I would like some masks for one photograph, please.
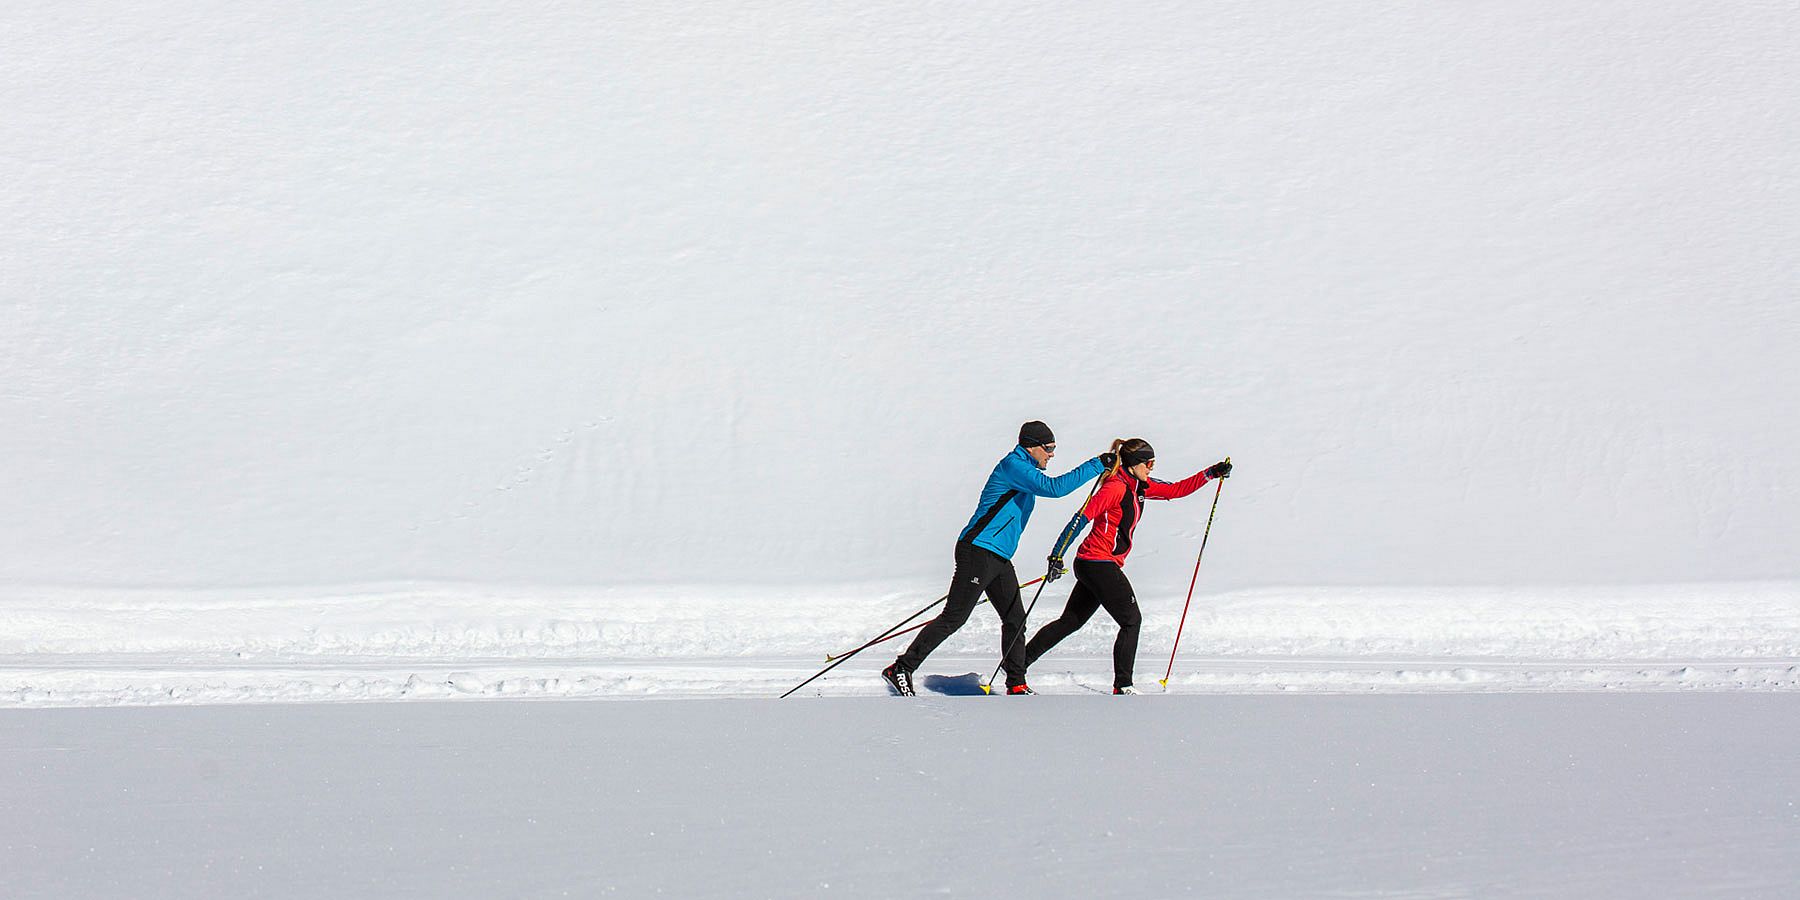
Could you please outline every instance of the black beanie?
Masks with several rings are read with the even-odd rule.
[[[1156,454],[1153,448],[1146,442],[1140,449],[1122,451],[1120,455],[1123,465],[1128,468],[1154,459]]]
[[[1027,448],[1055,443],[1055,438],[1050,428],[1042,421],[1033,420],[1025,423],[1020,429],[1018,443]]]

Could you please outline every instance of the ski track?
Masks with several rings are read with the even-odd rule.
[[[140,592],[39,589],[0,596],[0,707],[30,707],[387,701],[417,699],[774,697],[931,600],[891,587],[862,585],[799,591],[669,587],[586,591],[454,586],[241,592]],[[1800,689],[1800,585],[1760,584],[1594,589],[1270,588],[1197,600],[1168,689],[1173,692],[1264,693],[1639,691],[1786,691]],[[1030,675],[1034,687],[1048,694],[1109,693],[1113,624],[1100,616],[1042,660]],[[984,606],[920,674],[988,677],[997,662],[998,626]],[[1159,692],[1183,598],[1146,596],[1137,678],[1140,687]],[[797,692],[796,697],[879,696],[886,692],[876,673],[911,637],[875,646]],[[1032,618],[1035,629],[1056,614],[1061,597],[1050,597]]]
[[[775,697],[812,674],[818,666],[790,659],[596,660],[369,660],[245,661],[77,659],[50,661],[0,658],[0,707],[194,705],[275,702],[352,702],[497,698],[684,699]],[[1358,693],[1632,691],[1800,691],[1800,658],[1742,660],[1571,661],[1193,658],[1181,660],[1166,689],[1172,693]],[[1045,694],[1111,694],[1109,657],[1065,657],[1041,663],[1031,675],[1033,686]],[[875,671],[886,656],[864,656],[852,659],[795,694],[795,698],[887,695]],[[930,674],[986,677],[994,665],[992,656],[940,655],[927,662]],[[1143,671],[1137,681],[1147,692],[1161,692],[1160,673]]]

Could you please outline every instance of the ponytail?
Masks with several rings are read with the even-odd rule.
[[[1103,477],[1109,478],[1122,471],[1126,466],[1124,458],[1127,452],[1134,452],[1149,449],[1150,445],[1148,441],[1142,438],[1135,438],[1127,439],[1122,438],[1114,440],[1110,451],[1115,457],[1112,465]]]
[[[1120,451],[1127,439],[1120,438],[1113,441],[1109,450],[1113,457],[1111,465],[1102,473],[1101,481],[1105,481],[1115,475],[1120,471],[1122,464],[1120,457]]]

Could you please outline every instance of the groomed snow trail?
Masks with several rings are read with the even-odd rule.
[[[784,897],[1281,898],[1304,897],[1786,900],[1800,876],[1800,760],[1790,740],[1800,729],[1800,704],[1769,694],[1536,694],[1532,695],[1045,697],[603,703],[437,703],[0,711],[1,895],[22,900],[70,897],[130,900],[320,897]]]

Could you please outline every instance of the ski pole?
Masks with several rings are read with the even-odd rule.
[[[987,681],[980,686],[984,693],[991,695],[993,682],[1003,667],[1006,656],[1028,628],[1029,617],[1045,586],[1049,583],[1047,575],[1034,581],[1041,582],[1025,612],[1025,620],[1021,625],[1021,630],[1003,649],[1001,661]],[[1096,480],[1081,508],[1084,512],[1107,475],[1104,471]],[[1052,556],[1058,556],[1066,548],[1060,544],[1053,548]],[[1020,596],[1022,599],[1022,588],[1033,582],[1028,582],[1021,586]],[[1072,543],[1074,534],[1070,534],[1067,539]]]
[[[901,631],[891,633],[877,639],[872,643],[879,644],[900,637],[926,627],[931,622],[927,621],[907,628]],[[825,659],[826,662],[831,662],[848,653],[844,654],[828,654]],[[1029,586],[1043,580],[1042,575],[1038,578],[1024,584],[1021,587]],[[978,604],[988,602],[985,596]]]
[[[1196,564],[1175,640],[1165,677],[1159,682],[1166,692],[1175,657],[1185,625],[1185,621],[1191,601],[1201,563],[1210,533],[1210,529],[1215,515],[1225,479],[1221,478],[1215,493],[1215,497],[1203,536],[1202,545],[1196,559]],[[1229,463],[1231,458],[1227,457],[1224,462]]]
[[[785,692],[778,699],[787,697],[862,651],[875,644],[892,636],[903,626],[929,611],[949,598],[946,594],[885,631],[879,636],[843,655],[809,678]]]
[[[1048,582],[1042,579],[1038,579],[1043,582],[1039,586],[1026,610],[1024,620],[1021,624],[1020,631],[1008,645],[1004,648],[1001,662],[987,681],[979,686],[985,694],[992,694],[992,685],[1004,664],[1005,657],[1028,628],[1029,616],[1044,588]],[[1020,597],[1022,597],[1022,585],[1021,587]]]

